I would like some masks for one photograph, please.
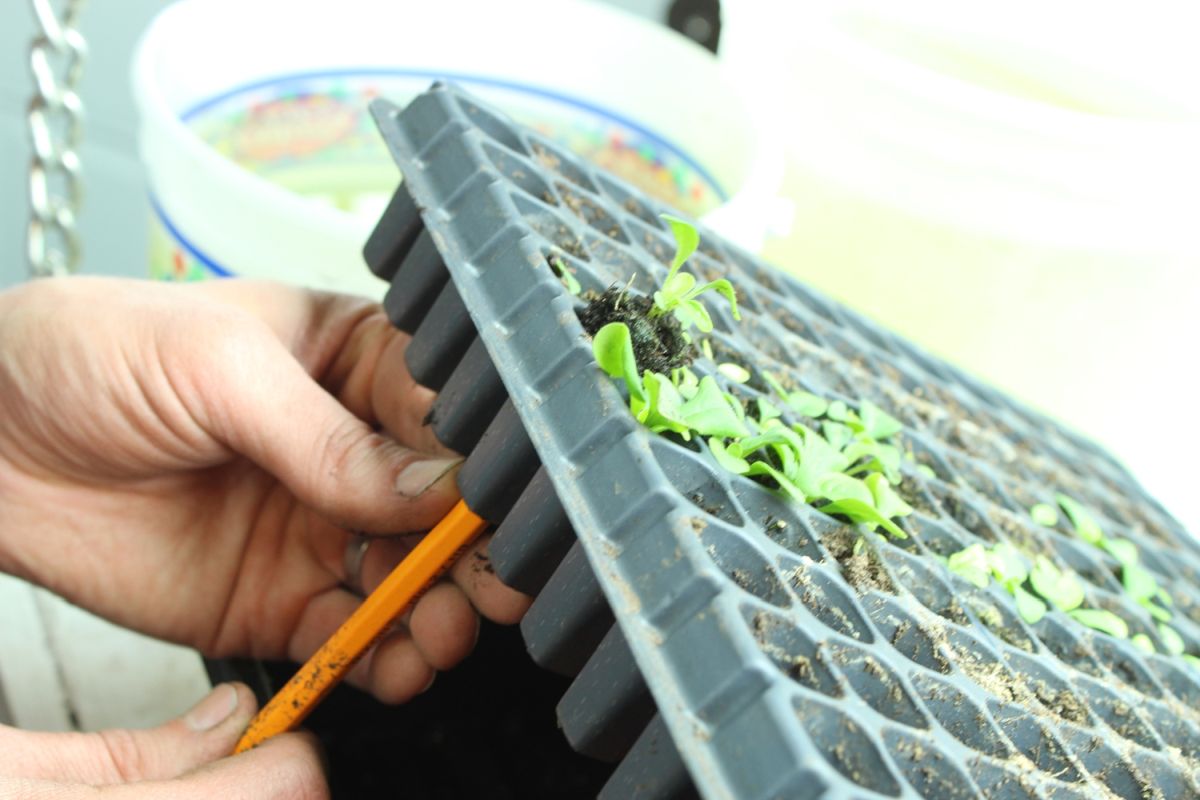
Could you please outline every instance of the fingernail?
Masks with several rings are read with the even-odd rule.
[[[231,716],[237,710],[239,703],[238,693],[235,688],[228,684],[221,684],[216,687],[184,716],[185,722],[192,731],[199,733],[213,729]]]
[[[445,475],[462,463],[462,458],[437,458],[412,462],[399,473],[395,482],[395,489],[398,494],[408,497],[418,497],[426,491]]]

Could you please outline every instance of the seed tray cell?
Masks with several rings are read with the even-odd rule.
[[[558,709],[564,733],[578,750],[619,764],[602,796],[613,798],[989,798],[1194,797],[1200,759],[1200,677],[1189,663],[1095,632],[1056,609],[1031,626],[995,582],[982,590],[951,574],[940,559],[973,543],[1009,542],[1082,576],[1089,606],[1114,610],[1163,649],[1154,621],[1122,592],[1116,560],[1079,540],[1065,522],[1051,530],[1033,524],[1027,509],[1062,490],[1092,510],[1107,535],[1135,542],[1145,565],[1176,600],[1173,624],[1192,654],[1200,653],[1200,549],[1114,460],[1096,446],[698,226],[702,244],[687,266],[704,279],[728,277],[740,293],[741,323],[713,304],[715,360],[739,363],[753,374],[747,385],[733,383],[701,357],[693,368],[747,401],[770,391],[757,374],[765,368],[790,385],[856,405],[867,398],[905,423],[896,440],[907,454],[899,490],[917,512],[900,520],[910,538],[894,541],[779,497],[763,485],[720,469],[703,442],[653,435],[634,420],[618,387],[598,369],[577,313],[585,303],[565,289],[558,273],[567,269],[587,293],[618,285],[649,294],[666,274],[675,245],[659,214],[673,211],[450,85],[437,84],[404,109],[377,100],[372,110],[405,180],[364,251],[371,270],[392,283],[384,304],[393,323],[415,335],[407,357],[415,378],[441,392],[430,419],[440,440],[473,455],[459,482],[471,508],[499,524],[491,556],[500,578],[538,597],[521,627],[530,653],[541,665],[578,678]]]

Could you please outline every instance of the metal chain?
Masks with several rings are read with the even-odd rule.
[[[83,107],[77,90],[87,49],[84,39],[77,29],[77,21],[85,0],[66,0],[59,16],[51,0],[30,0],[40,30],[30,47],[30,63],[35,89],[27,110],[27,122],[33,150],[29,175],[31,214],[27,236],[29,269],[32,277],[60,275],[75,271],[82,253],[75,222],[83,199],[78,150],[82,139]]]

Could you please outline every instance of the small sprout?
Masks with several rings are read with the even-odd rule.
[[[1170,612],[1158,605],[1152,602],[1145,602],[1141,604],[1154,619],[1160,622],[1169,622],[1172,617]]]
[[[761,396],[756,399],[758,411],[758,420],[761,425],[772,419],[779,419],[783,413],[767,399]]]
[[[711,344],[709,340],[706,338],[701,340],[701,350],[704,357],[711,361],[715,359]]]
[[[1052,605],[1069,612],[1082,606],[1084,598],[1084,590],[1073,572],[1059,570],[1056,565],[1044,556],[1038,556],[1030,573],[1029,581],[1035,592]]]
[[[714,291],[724,296],[729,303],[734,319],[740,320],[735,291],[728,279],[718,279],[697,287],[695,275],[678,270],[695,251],[699,243],[699,236],[695,228],[690,223],[664,213],[661,218],[668,223],[676,242],[676,249],[669,272],[660,289],[653,294],[654,306],[649,313],[652,318],[672,313],[686,332],[692,326],[705,333],[712,331],[713,324],[707,309],[695,298],[707,291]]]
[[[1015,595],[1017,590],[1029,577],[1029,569],[1025,560],[1014,546],[1006,542],[1002,542],[995,545],[989,553],[989,564],[992,574],[1005,589]]]
[[[1126,593],[1136,602],[1143,604],[1154,599],[1158,591],[1157,581],[1151,573],[1140,565],[1133,563],[1122,567],[1122,582]]]
[[[1124,566],[1136,565],[1139,560],[1139,554],[1136,545],[1127,539],[1119,538],[1105,538],[1101,542],[1101,547]]]
[[[1027,624],[1034,625],[1046,615],[1047,607],[1043,601],[1019,585],[1014,587],[1013,593],[1018,613]]]
[[[1185,642],[1179,633],[1173,628],[1165,624],[1160,623],[1157,627],[1162,642],[1167,653],[1171,655],[1180,655],[1184,654],[1185,648]]]
[[[738,364],[731,362],[726,362],[718,365],[717,369],[720,373],[733,382],[740,384],[744,384],[748,382],[751,376],[748,370]]]
[[[856,414],[841,400],[836,400],[829,404],[826,414],[829,418],[838,422],[846,423],[853,422],[858,423],[859,421]]]
[[[1085,626],[1117,638],[1126,639],[1130,635],[1127,623],[1117,615],[1107,610],[1086,608],[1077,608],[1070,612],[1070,616]]]
[[[1153,642],[1147,634],[1143,633],[1139,633],[1130,638],[1130,642],[1147,654],[1155,654],[1157,651]]]
[[[884,475],[876,473],[868,476],[864,481],[870,490],[876,507],[883,516],[890,519],[905,516],[912,513],[913,509],[894,489]]]
[[[953,573],[961,577],[981,589],[985,589],[990,581],[991,571],[988,553],[982,544],[975,543],[962,550],[950,555],[947,560],[948,569]]]
[[[859,414],[863,428],[862,433],[871,438],[877,440],[885,439],[898,433],[903,429],[903,424],[880,408],[869,400],[865,399],[860,403]]]
[[[881,527],[896,539],[904,539],[908,536],[891,518],[911,513],[911,507],[891,490],[883,476],[877,474],[869,477],[878,479],[872,482],[862,481],[840,473],[829,473],[821,483],[820,495],[831,499],[830,503],[819,507],[821,511],[831,514],[842,514],[855,522],[868,524],[872,528]]]
[[[849,427],[841,423],[826,420],[822,422],[822,431],[825,438],[832,447],[837,450],[842,451],[853,441],[854,433]]]
[[[750,464],[746,459],[729,454],[721,439],[714,437],[707,440],[709,448],[718,464],[724,469],[734,474],[745,475],[750,471]]]
[[[740,409],[740,404],[728,402],[727,396],[711,376],[707,376],[700,380],[696,395],[686,402],[682,410],[682,415],[692,429],[703,435],[712,436],[742,437],[750,433],[733,409],[734,404]]]
[[[646,394],[638,370],[629,329],[625,323],[611,322],[602,327],[593,337],[593,353],[599,366],[611,377],[623,379],[631,397],[644,401]]]
[[[825,414],[829,406],[829,402],[814,394],[801,390],[790,392],[781,385],[774,375],[763,370],[762,375],[764,380],[789,407],[798,414],[815,419],[819,418]]]
[[[548,261],[554,272],[558,276],[569,293],[573,295],[579,295],[583,288],[559,255],[550,255]]]
[[[1044,527],[1053,527],[1058,523],[1059,517],[1057,509],[1053,506],[1045,503],[1039,503],[1030,508],[1030,516],[1035,523]]]
[[[695,394],[698,389],[699,379],[691,369],[687,367],[683,367],[672,370],[672,383],[680,394],[685,399],[691,399]]]
[[[1195,655],[1184,653],[1181,658],[1194,669],[1200,671],[1200,658],[1196,657]]]
[[[1098,524],[1087,510],[1078,502],[1066,495],[1061,493],[1056,496],[1056,500],[1073,524],[1076,534],[1086,542],[1099,547],[1105,537]]]
[[[915,466],[917,473],[928,479],[937,479],[937,473],[929,466],[926,464],[920,463]]]

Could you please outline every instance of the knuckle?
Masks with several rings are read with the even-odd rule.
[[[145,777],[145,758],[132,731],[121,729],[113,729],[98,732],[93,734],[100,745],[98,749],[99,757],[104,760],[103,766],[121,783],[137,782]]]
[[[370,446],[375,435],[357,419],[347,418],[335,422],[317,439],[316,452],[311,462],[313,472],[310,483],[321,501],[332,501],[340,496],[345,479],[351,473],[365,446]]]

